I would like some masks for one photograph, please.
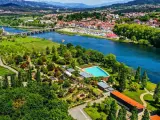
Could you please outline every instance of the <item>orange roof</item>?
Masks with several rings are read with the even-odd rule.
[[[122,100],[133,106],[134,106],[138,109],[143,109],[144,107],[144,106],[132,99],[117,91],[113,91],[112,94],[116,96]]]
[[[149,118],[152,120],[160,120],[160,116],[156,115],[154,115]]]

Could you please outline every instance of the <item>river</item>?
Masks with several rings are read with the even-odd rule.
[[[131,67],[135,69],[139,66],[143,67],[142,68],[142,70],[146,70],[150,79],[153,83],[157,83],[160,82],[160,49],[151,48],[147,47],[144,47],[136,45],[124,43],[121,43],[103,39],[98,39],[80,36],[72,36],[64,35],[54,32],[50,32],[48,33],[36,34],[36,35],[32,37],[36,37],[48,39],[53,41],[54,42],[62,43],[62,40],[65,40],[64,44],[71,43],[74,45],[79,45],[83,47],[88,49],[92,49],[97,50],[105,54],[107,54],[112,53],[116,55],[118,61],[122,62]],[[11,28],[7,28],[13,33],[15,29]],[[8,30],[6,29],[5,29],[6,31]]]

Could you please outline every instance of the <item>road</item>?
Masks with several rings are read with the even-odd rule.
[[[17,71],[14,69],[8,66],[3,64],[1,57],[0,58],[0,66],[4,67],[4,68],[8,69],[13,72],[17,74],[15,75],[18,75],[18,71]]]
[[[79,106],[69,109],[69,113],[74,119],[79,120],[92,120],[88,115],[83,109],[87,106],[87,103],[86,103],[82,105],[79,105]],[[105,99],[107,96],[104,97],[94,101],[91,101],[91,105],[95,102],[96,103],[100,103],[105,100]]]

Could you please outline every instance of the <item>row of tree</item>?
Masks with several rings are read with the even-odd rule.
[[[102,16],[101,13],[93,12],[94,13],[88,12],[82,12],[78,13],[74,13],[66,16],[67,17],[62,16],[58,16],[58,20],[72,21],[74,20],[79,21],[83,20],[81,19],[91,18],[103,20],[105,21],[106,20],[105,16]]]
[[[133,24],[117,24],[114,28],[114,32],[119,35],[122,36],[124,36],[134,41],[138,41],[140,40],[147,41],[145,40],[149,41],[149,43],[155,47],[159,48],[160,46],[160,31],[159,29],[150,27],[145,25]]]

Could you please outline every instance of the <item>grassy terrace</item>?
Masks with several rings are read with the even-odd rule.
[[[127,96],[140,103],[143,104],[141,100],[140,101],[140,96],[143,92],[144,93],[146,92],[143,90],[140,90],[136,91],[124,91],[123,94],[125,94]]]
[[[97,108],[89,107],[90,108],[85,108],[84,111],[94,120],[98,120],[96,119],[102,118],[102,120],[106,120],[107,115],[103,112],[98,112],[98,109]]]
[[[158,110],[159,107],[160,109],[160,105],[156,104],[155,103],[152,95],[148,94],[144,96],[144,99],[147,103],[147,109],[151,110],[149,111],[154,111]]]
[[[149,82],[148,81],[146,89],[150,91],[154,91],[156,87],[156,84]]]
[[[56,43],[55,43],[51,41],[43,39],[28,37],[24,38],[14,38],[17,40],[10,42],[12,41],[9,41],[5,40],[0,43],[1,50],[0,51],[1,54],[6,53],[11,53],[22,54],[27,51],[28,52],[34,51],[32,50],[38,51],[40,52],[45,50],[47,46],[51,48],[53,45],[57,46],[60,44]]]
[[[13,73],[13,72],[7,69],[0,66],[0,76],[4,76],[4,75]]]

